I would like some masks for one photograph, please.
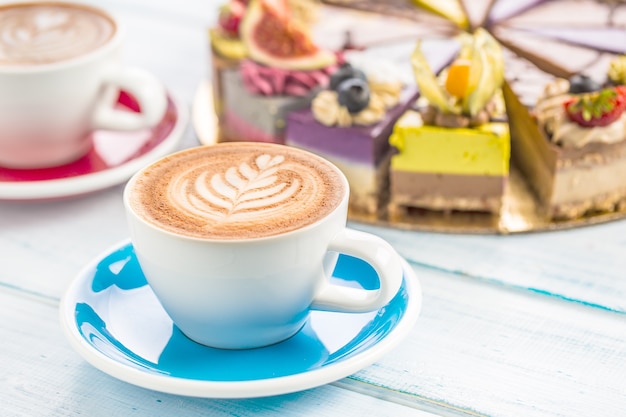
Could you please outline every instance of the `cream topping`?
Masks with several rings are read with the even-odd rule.
[[[402,86],[399,82],[383,82],[371,81],[368,82],[370,89],[370,100],[368,106],[364,109],[357,113],[352,114],[343,106],[339,104],[337,92],[329,90],[320,91],[313,100],[311,108],[314,116],[317,121],[327,126],[331,126],[348,127],[354,125],[358,125],[367,126],[378,122],[383,119],[386,113],[387,109],[393,107],[399,103]]]
[[[569,81],[562,79],[558,79],[546,86],[543,96],[539,98],[535,108],[535,113],[538,124],[548,135],[552,142],[566,148],[581,148],[590,143],[603,143],[610,144],[620,142],[626,138],[626,112],[617,120],[609,125],[598,127],[583,127],[570,120],[562,104],[571,96],[568,92],[569,88]]]

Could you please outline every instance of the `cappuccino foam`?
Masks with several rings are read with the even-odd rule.
[[[347,185],[341,173],[330,163],[313,154],[286,146],[255,143],[223,143],[217,145],[194,148],[168,156],[139,173],[130,187],[128,199],[133,211],[149,223],[173,233],[200,238],[231,240],[272,236],[295,230],[316,222],[326,216],[338,206],[344,197]]]
[[[47,64],[71,59],[88,53],[106,44],[113,36],[116,30],[116,26],[113,20],[98,10],[85,6],[51,2],[49,3],[24,3],[0,6],[0,66],[25,66]]]

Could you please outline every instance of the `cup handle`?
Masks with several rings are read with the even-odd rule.
[[[123,68],[109,73],[104,77],[105,89],[93,112],[92,125],[94,129],[129,130],[136,130],[154,126],[161,120],[165,113],[167,106],[167,94],[161,82],[153,75],[146,71],[136,68]],[[115,108],[120,88],[133,96],[137,101],[141,110],[140,112],[131,112]]]
[[[335,285],[325,281],[312,302],[311,309],[340,312],[362,313],[376,310],[387,304],[397,293],[400,287],[403,275],[400,257],[390,244],[378,237],[371,234],[350,229],[345,229],[334,237],[329,246],[328,250],[356,257],[368,262],[374,269],[379,276],[380,288],[376,290],[368,290],[351,288],[339,285]]]

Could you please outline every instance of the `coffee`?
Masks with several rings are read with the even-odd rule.
[[[130,204],[135,212],[147,222],[169,231],[191,237],[226,240],[248,239],[277,235],[304,227],[324,218],[340,204],[346,193],[347,184],[341,172],[327,161],[311,153],[281,145],[254,143],[224,143],[216,145],[191,149],[171,155],[143,170],[130,187]]]
[[[24,3],[4,5],[0,5],[0,66],[26,66],[48,64],[75,58],[95,50],[107,43],[116,32],[116,25],[111,18],[99,10],[86,6],[63,3]]]

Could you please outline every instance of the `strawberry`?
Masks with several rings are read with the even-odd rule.
[[[626,86],[619,86],[611,88],[607,88],[597,92],[583,94],[575,96],[567,100],[563,104],[569,119],[583,127],[593,127],[606,126],[612,123],[621,117],[622,113],[626,110]]]
[[[239,37],[239,25],[244,15],[246,6],[241,0],[229,0],[229,2],[221,7],[219,12],[218,23],[219,27],[228,35],[234,37]]]

